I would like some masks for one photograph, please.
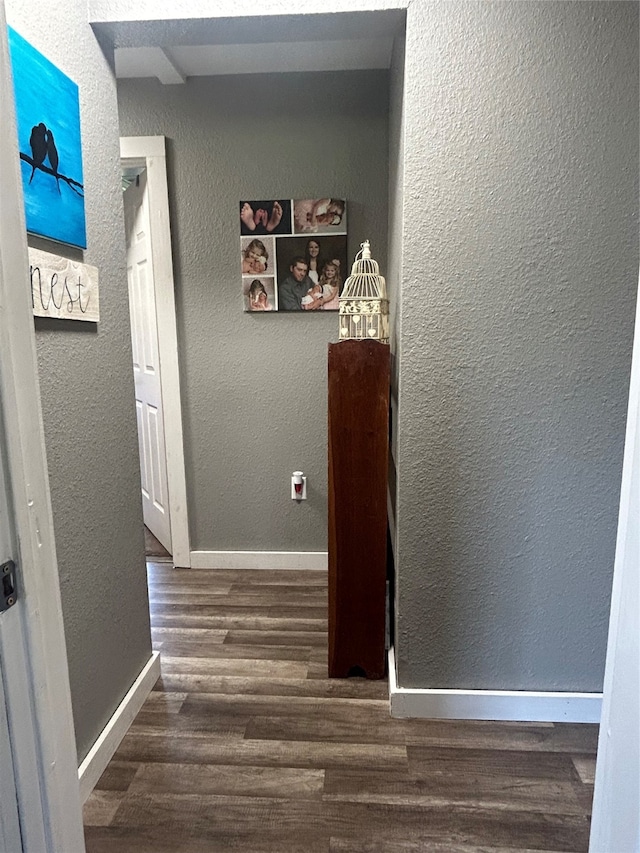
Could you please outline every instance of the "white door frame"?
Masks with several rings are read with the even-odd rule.
[[[0,0],[0,103],[4,119],[0,126],[0,339],[0,384],[7,450],[7,465],[13,500],[14,525],[18,539],[19,589],[22,595],[23,634],[27,657],[25,662],[31,697],[21,697],[24,669],[18,684],[12,667],[6,667],[4,688],[8,706],[18,700],[23,707],[25,718],[31,717],[35,736],[27,748],[20,732],[12,746],[16,768],[22,763],[24,772],[15,771],[18,802],[35,802],[35,808],[20,816],[26,823],[26,833],[44,840],[30,849],[52,853],[85,851],[76,752],[67,660],[41,412],[34,327],[28,270],[29,266],[17,143],[12,81],[7,46],[4,0]]]
[[[607,653],[604,681],[603,704],[599,735],[589,853],[640,853],[640,820],[638,812],[640,797],[640,630],[640,525],[639,521],[640,503],[640,299],[636,307],[636,318],[616,548]]]
[[[149,202],[151,248],[153,262],[160,371],[163,407],[168,487],[168,501],[174,566],[188,569],[191,564],[180,386],[174,282],[172,257],[165,142],[165,136],[147,137],[120,137],[120,159],[128,165],[146,167]]]

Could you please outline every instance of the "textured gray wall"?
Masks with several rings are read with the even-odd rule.
[[[390,445],[389,464],[390,528],[393,546],[395,550],[395,522],[397,490],[397,459],[398,403],[400,368],[401,308],[401,285],[403,278],[403,260],[404,156],[404,86],[405,38],[404,33],[395,37],[390,74],[389,135],[389,214],[387,288],[389,297],[391,365],[391,394]]]
[[[406,90],[405,222],[400,395],[398,527],[398,661],[401,686],[598,691],[602,686],[638,270],[638,9],[636,3],[435,3],[413,0],[407,15]]]
[[[83,260],[99,268],[101,321],[98,325],[60,321],[37,320],[36,331],[42,403],[78,754],[81,761],[148,659],[151,652],[143,538],[124,243],[115,80],[88,24],[84,0],[58,0],[49,4],[45,16],[38,7],[7,0],[7,16],[10,24],[79,85],[80,95],[88,246]],[[33,245],[81,260],[82,252],[31,238]]]
[[[243,314],[238,271],[239,240],[238,203],[242,198],[317,197],[327,193],[348,198],[350,257],[368,236],[382,265],[386,263],[388,74],[384,72],[345,73],[283,74],[189,79],[185,86],[164,86],[153,80],[119,80],[118,93],[122,135],[165,135],[169,138],[168,157],[183,403],[187,478],[192,548],[199,550],[320,550],[326,548],[327,449],[326,444],[326,343],[337,340],[338,314]],[[299,468],[308,474],[308,500],[298,505],[290,499],[290,473]]]

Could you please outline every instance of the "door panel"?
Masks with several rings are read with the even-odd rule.
[[[27,678],[28,666],[24,644],[24,601],[21,591],[19,576],[20,569],[10,501],[5,459],[5,438],[2,424],[0,419],[0,564],[12,558],[17,563],[16,576],[17,602],[0,614],[0,851],[22,851],[24,842],[25,849],[44,849],[42,805],[37,784],[37,759],[34,743],[35,728]],[[17,793],[19,782],[23,782],[20,798]],[[25,819],[31,816],[37,819],[32,823]]]
[[[0,851],[23,851],[19,821],[17,798],[13,768],[13,760],[11,751],[2,672],[0,666]]]
[[[38,781],[38,768],[39,764],[35,738],[36,726],[27,674],[29,665],[24,639],[26,614],[24,599],[19,598],[16,604],[0,616],[0,677],[4,679],[6,720],[8,724],[10,750],[13,761],[13,776],[18,792],[18,809],[22,841],[25,851],[43,851],[48,849],[44,832],[45,818],[41,793]],[[0,848],[0,851],[22,850],[20,846]],[[5,811],[5,805],[0,794],[0,811]],[[0,762],[0,776],[7,772]]]
[[[171,539],[168,497],[164,426],[155,303],[155,295],[149,233],[149,217],[146,187],[146,173],[142,173],[137,184],[132,184],[124,194],[127,247],[127,260],[137,421],[138,427],[144,521],[146,525],[161,543],[171,552]]]
[[[148,500],[150,497],[148,481],[147,458],[143,448],[144,434],[144,407],[141,401],[136,400],[136,409],[138,436],[139,451],[140,459],[141,481],[141,488],[144,500]]]
[[[4,684],[5,674],[4,660],[17,650],[22,641],[19,622],[16,612],[21,605],[20,601],[9,609],[0,614],[0,851],[22,851],[15,773]],[[4,453],[2,447],[4,437],[0,423],[0,563],[15,555],[4,469]]]
[[[147,414],[149,431],[150,447],[156,454],[152,467],[153,477],[153,496],[154,504],[161,510],[166,503],[165,485],[162,480],[160,473],[162,466],[162,461],[157,454],[159,453],[161,424],[162,414],[154,407],[150,404],[147,408]]]

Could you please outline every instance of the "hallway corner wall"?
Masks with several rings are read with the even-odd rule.
[[[598,692],[602,689],[629,382],[638,261],[638,5],[630,2],[520,3],[433,2],[414,0],[408,8],[405,77],[404,238],[398,452],[397,572],[398,584],[396,654],[400,687]]]
[[[388,484],[389,496],[391,546],[395,552],[397,497],[397,447],[399,420],[398,401],[399,393],[401,322],[401,290],[403,277],[404,197],[404,88],[405,34],[398,34],[394,40],[390,77],[389,138],[389,214],[387,288],[389,298],[391,366],[389,480]]]
[[[386,265],[387,209],[388,74],[385,70],[192,77],[184,85],[164,86],[154,79],[118,80],[118,97],[122,136],[163,135],[167,136],[169,183],[191,541],[192,551],[326,551],[327,461],[327,345],[338,338],[338,313],[244,313],[240,277],[239,203],[240,199],[317,198],[326,194],[347,198],[349,265],[364,238],[369,238],[383,269]],[[290,472],[300,469],[308,476],[308,500],[297,503],[290,498]]]
[[[6,0],[8,23],[79,86],[88,249],[83,251],[29,237],[30,245],[97,266],[100,278],[100,323],[94,324],[44,319],[35,320],[41,397],[78,756],[81,762],[148,660],[151,653],[133,382],[120,176],[118,119],[114,75],[87,21],[87,8],[84,0],[62,0],[44,14],[42,7]]]

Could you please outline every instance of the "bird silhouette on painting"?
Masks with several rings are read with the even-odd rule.
[[[58,191],[60,193],[59,175],[58,170],[59,160],[59,156],[52,131],[46,127],[44,123],[40,122],[39,124],[32,127],[30,138],[30,144],[32,155],[32,172],[29,181],[31,183],[36,170],[43,165],[47,158],[56,180]]]
[[[48,151],[47,134],[47,128],[42,122],[32,128],[30,139],[30,145],[32,153],[32,172],[29,181],[30,184],[37,168],[41,166],[47,156]]]
[[[49,128],[46,132],[46,140],[47,154],[50,165],[55,175],[57,184],[58,191],[60,194],[60,188],[58,172],[59,157],[52,132]]]

